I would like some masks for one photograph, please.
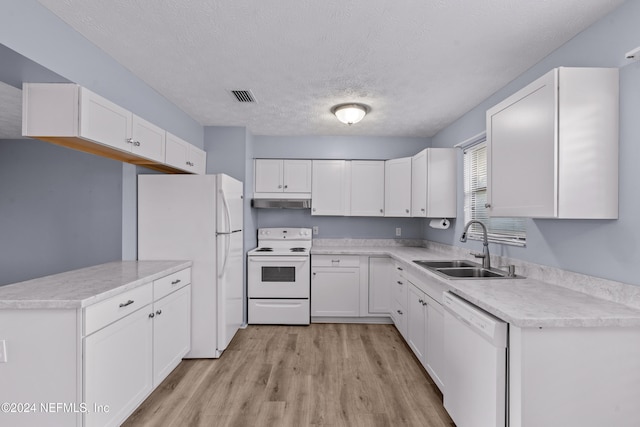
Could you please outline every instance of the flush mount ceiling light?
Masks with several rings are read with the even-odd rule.
[[[347,103],[345,104],[340,104],[332,107],[331,112],[342,122],[346,124],[350,125],[360,122],[371,109],[366,105],[358,103]]]

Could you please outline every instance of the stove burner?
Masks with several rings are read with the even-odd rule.
[[[264,247],[256,249],[256,252],[273,252],[273,248],[267,247]]]
[[[306,248],[300,247],[295,247],[290,249],[291,252],[306,252]]]

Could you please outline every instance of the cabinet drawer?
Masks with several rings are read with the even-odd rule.
[[[191,269],[188,268],[153,281],[153,295],[155,301],[167,295],[172,292],[185,286],[191,282]]]
[[[107,325],[134,312],[139,309],[152,302],[152,284],[150,283],[122,293],[106,300],[85,308],[85,325],[84,323],[85,336],[90,334]]]
[[[394,300],[398,302],[402,307],[406,307],[407,297],[407,287],[409,283],[405,278],[399,275],[396,275],[392,284],[392,293]]]
[[[359,256],[355,255],[313,255],[312,258],[312,267],[359,267],[360,263]]]

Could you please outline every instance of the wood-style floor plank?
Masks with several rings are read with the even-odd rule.
[[[238,332],[220,359],[184,360],[129,418],[123,425],[128,427],[175,426],[211,426],[230,427],[261,426],[270,427],[329,426],[362,427],[405,426],[455,427],[442,405],[442,396],[431,379],[415,358],[395,328],[389,325],[345,324],[313,324],[309,326],[250,326]]]

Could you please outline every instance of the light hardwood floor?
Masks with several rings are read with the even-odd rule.
[[[220,359],[184,360],[123,425],[128,426],[275,426],[279,427],[320,426],[448,426],[455,426],[442,406],[442,395],[392,325],[333,324],[313,324],[309,326],[251,326],[239,331]]]

